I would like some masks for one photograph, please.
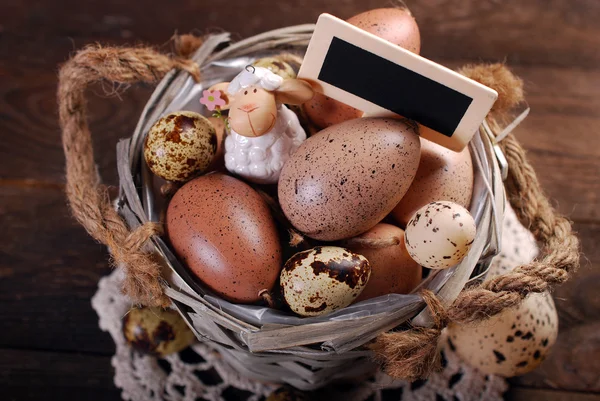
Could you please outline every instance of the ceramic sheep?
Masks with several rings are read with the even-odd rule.
[[[225,140],[225,166],[229,171],[250,181],[261,184],[272,184],[277,183],[281,169],[289,157],[306,138],[306,134],[294,112],[287,108],[283,103],[297,105],[310,100],[315,93],[307,82],[295,79],[284,79],[265,68],[248,66],[229,83],[225,82],[212,87],[211,91],[219,90],[224,94],[225,106],[220,108],[224,110],[229,109],[229,118],[230,133]]]

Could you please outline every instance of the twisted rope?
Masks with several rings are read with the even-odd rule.
[[[59,73],[58,95],[59,114],[66,165],[66,193],[73,215],[94,239],[108,246],[114,266],[124,266],[127,272],[123,290],[136,301],[149,305],[168,305],[171,301],[164,295],[160,280],[160,266],[151,256],[143,252],[143,246],[152,236],[160,232],[160,226],[154,223],[147,223],[131,231],[112,207],[105,185],[101,184],[94,159],[91,135],[86,118],[87,112],[85,89],[95,82],[108,82],[114,85],[132,84],[140,82],[155,83],[173,68],[185,70],[198,81],[200,77],[199,67],[190,60],[163,55],[150,48],[103,48],[97,44],[81,50],[62,66]]]

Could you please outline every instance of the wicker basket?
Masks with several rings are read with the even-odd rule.
[[[431,322],[421,298],[417,294],[402,295],[394,294],[359,303],[323,317],[303,318],[288,316],[283,312],[266,311],[257,306],[235,305],[213,296],[187,272],[160,237],[155,236],[147,246],[164,262],[163,277],[168,281],[166,293],[201,341],[209,342],[242,374],[261,381],[285,382],[304,390],[315,389],[333,380],[364,375],[376,369],[369,350],[362,346],[381,333],[396,328],[409,321],[414,325],[429,326]],[[142,154],[145,136],[152,124],[164,114],[178,110],[201,111],[198,100],[202,90],[218,82],[228,80],[257,58],[289,52],[301,55],[308,45],[314,25],[304,25],[267,32],[225,47],[229,42],[229,33],[208,36],[192,58],[201,67],[202,82],[198,85],[184,72],[170,71],[160,83],[146,105],[132,137],[119,143],[117,148],[120,195],[117,205],[118,211],[132,229],[150,221],[159,221],[155,180],[147,167]],[[492,257],[497,253],[505,201],[504,188],[502,184],[501,151],[492,145],[488,132],[483,127],[470,143],[475,169],[475,189],[470,210],[476,220],[478,235],[467,258],[452,269],[433,272],[419,287],[432,290],[446,303],[451,303],[466,285],[483,277]]]

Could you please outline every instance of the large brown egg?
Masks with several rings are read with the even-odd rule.
[[[362,117],[363,112],[350,106],[317,92],[313,97],[313,98],[304,104],[304,109],[310,121],[319,128],[325,128],[349,120]]]
[[[222,297],[233,302],[248,303],[260,300],[259,292],[264,289],[271,290],[281,269],[281,248],[276,227],[268,206],[259,194],[246,184],[235,178],[219,173],[214,173],[191,180],[178,190],[168,206],[166,221],[168,237],[175,252],[196,276],[206,285]]]
[[[381,223],[347,244],[347,248],[367,258],[372,269],[370,278],[365,289],[356,300],[357,302],[392,293],[409,294],[422,280],[422,267],[409,256],[404,240],[404,230],[389,224]]]
[[[414,180],[406,194],[394,209],[391,215],[405,228],[409,220],[418,209],[434,201],[448,201],[456,203],[466,208],[470,205],[473,189],[473,165],[471,155],[468,148],[460,152],[455,152],[425,139],[421,138],[421,157],[418,169]]]
[[[405,194],[416,173],[420,155],[419,139],[411,127],[399,120],[383,118],[363,118],[348,121],[325,129],[305,141],[284,165],[279,180],[278,193],[282,210],[293,225],[308,236],[319,240],[330,241],[354,237],[372,228],[388,214]]]
[[[381,8],[367,11],[350,18],[347,22],[390,42],[400,46],[414,53],[419,54],[421,45],[419,28],[414,18],[408,9],[404,8]]]

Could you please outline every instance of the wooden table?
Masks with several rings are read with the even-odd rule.
[[[331,8],[324,8],[315,0],[269,2],[236,0],[216,2],[124,1],[39,0],[0,2],[0,270],[0,387],[2,400],[59,399],[118,399],[119,391],[113,386],[110,359],[114,346],[109,336],[97,328],[97,317],[89,303],[100,277],[109,273],[106,250],[89,238],[70,217],[64,198],[63,156],[55,102],[57,66],[75,50],[89,43],[125,44],[148,43],[168,49],[165,44],[174,32],[213,32],[223,28],[241,38],[277,27],[315,21],[318,14],[324,10],[344,18],[388,2],[372,0],[331,2]],[[593,0],[462,0],[415,0],[410,3],[422,31],[423,55],[453,67],[472,62],[505,60],[525,81],[531,115],[517,132],[556,207],[571,218],[582,239],[584,257],[580,272],[554,294],[561,321],[561,333],[553,354],[536,373],[511,381],[515,384],[508,397],[515,400],[600,400],[600,271],[600,133],[600,2]],[[138,86],[117,98],[106,96],[98,86],[90,103],[92,131],[96,134],[94,143],[101,173],[107,183],[116,184],[115,141],[131,134],[140,112],[152,89]]]

